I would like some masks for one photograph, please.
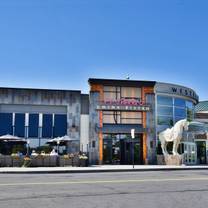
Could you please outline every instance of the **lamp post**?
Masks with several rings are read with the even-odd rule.
[[[134,143],[135,133],[135,129],[131,129],[131,133],[132,143],[132,160],[133,170],[134,168]]]
[[[29,157],[29,148],[30,140],[27,140],[27,154]]]
[[[58,139],[57,144],[57,152],[59,156],[59,149],[60,141]]]

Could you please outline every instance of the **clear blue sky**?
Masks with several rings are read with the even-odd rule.
[[[208,0],[12,0],[0,0],[0,86],[48,88],[73,89],[80,89],[84,92],[88,92],[88,84],[86,80],[90,77],[123,79],[128,73],[132,79],[153,80],[175,83],[191,87],[197,91],[201,100],[208,99],[208,5]]]

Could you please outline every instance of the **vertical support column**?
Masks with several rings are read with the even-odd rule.
[[[99,139],[99,164],[101,165],[103,162],[103,135],[101,130],[100,130],[98,135]],[[103,115],[102,111],[99,111],[99,125],[101,129],[103,125],[103,117],[102,119]]]
[[[148,164],[148,146],[147,141],[148,137],[147,132],[144,132],[143,135],[142,145],[143,147],[143,160],[144,164]],[[151,87],[142,87],[142,100],[145,104],[147,102],[146,95],[146,94],[150,94],[154,93],[154,89]],[[147,129],[147,112],[142,112],[142,120],[143,128]]]
[[[143,139],[142,143],[143,149],[143,163],[146,164],[147,163],[146,158],[147,160],[147,134],[145,131],[143,134],[142,140]],[[146,112],[143,112],[143,128],[146,128]]]
[[[144,132],[142,138],[142,142],[143,158],[143,163],[146,164],[147,152],[147,143],[146,145],[147,137],[146,132]],[[143,128],[146,128],[146,112],[142,112],[142,120]],[[145,93],[145,89],[143,86],[142,91],[142,100],[145,104],[146,102]]]

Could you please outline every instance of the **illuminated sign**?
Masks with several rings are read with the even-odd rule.
[[[127,99],[121,98],[123,99],[113,100],[108,99],[100,103],[96,106],[96,110],[109,111],[143,111],[150,111],[150,107],[143,102],[143,101],[135,99]]]

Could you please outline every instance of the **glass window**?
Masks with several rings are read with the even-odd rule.
[[[0,135],[4,135],[8,134],[12,135],[13,134],[12,123],[12,113],[0,113]]]
[[[15,115],[15,133],[14,131],[15,136],[21,137],[25,137],[25,114],[22,114],[18,113],[16,114]]]
[[[112,111],[107,111],[103,112],[103,123],[108,123],[113,124],[120,123],[120,112]]]
[[[29,114],[29,135],[27,136],[32,137],[38,137],[39,120],[39,114]]]
[[[173,116],[173,108],[171,107],[162,106],[158,106],[158,115],[169,116]]]
[[[183,119],[187,117],[175,117],[175,123],[178,121]]]
[[[141,98],[141,88],[126,87],[122,87],[121,90],[121,97],[126,98]]]
[[[113,124],[120,123],[120,115],[103,115],[103,123],[109,123]]]
[[[142,113],[140,112],[121,112],[121,123],[126,124],[141,124],[142,122]]]
[[[43,114],[43,120],[42,133],[42,137],[45,138],[51,138],[52,136],[52,127],[53,129],[52,124],[52,114]]]
[[[172,97],[162,96],[157,96],[157,101],[158,105],[167,105],[172,106],[173,105],[173,101]]]
[[[173,118],[172,117],[162,116],[158,116],[158,125],[166,125],[173,126]]]
[[[184,100],[185,99],[175,98],[174,105],[180,107],[184,107],[184,109],[186,105],[186,101]]]
[[[142,124],[142,119],[134,119],[122,118],[121,121],[122,124]]]
[[[63,136],[65,136],[67,133],[67,115],[56,114],[54,120],[54,137]]]
[[[186,117],[186,109],[184,108],[175,108],[175,117],[187,118]]]
[[[116,92],[104,92],[104,100],[108,99],[112,100],[116,100],[118,98]]]
[[[132,118],[141,119],[142,117],[142,113],[140,112],[121,112],[121,116],[122,118],[126,118],[131,119]]]
[[[194,111],[192,109],[188,109],[187,107],[187,118],[190,122],[191,121],[194,119]]]
[[[104,92],[116,92],[116,87],[114,86],[104,86]]]
[[[186,101],[186,107],[192,109],[193,109],[193,103],[190,101]]]

